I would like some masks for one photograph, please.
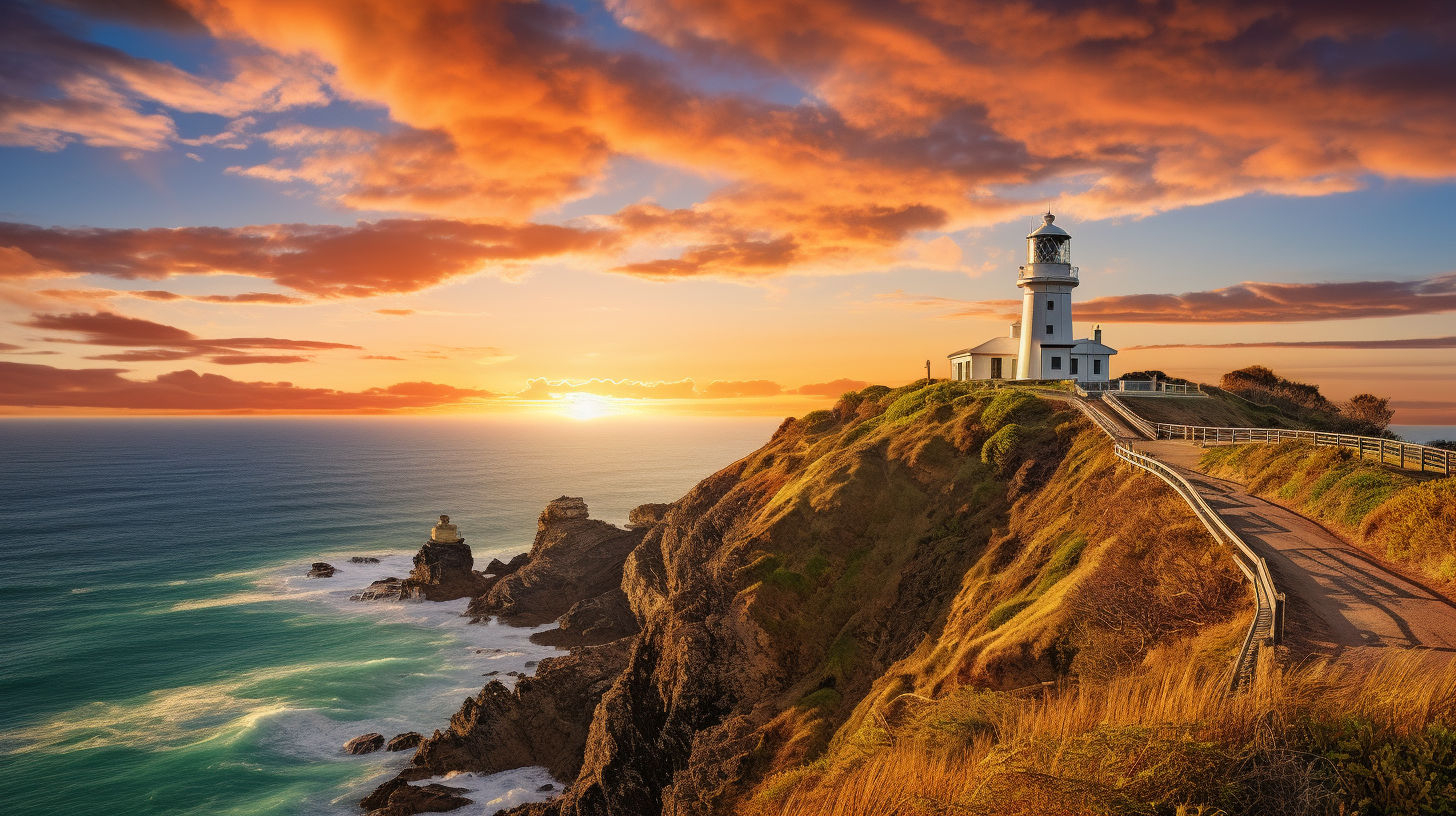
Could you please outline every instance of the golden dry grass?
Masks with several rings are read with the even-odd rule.
[[[757,816],[907,816],[923,814],[1242,813],[1306,813],[1365,812],[1369,813],[1444,812],[1443,791],[1451,791],[1452,774],[1445,753],[1426,759],[1432,732],[1440,744],[1456,713],[1456,663],[1425,653],[1397,653],[1364,665],[1322,663],[1285,671],[1266,667],[1247,694],[1226,695],[1226,678],[1172,660],[1103,685],[1056,688],[1032,698],[967,690],[920,706],[896,724],[883,717],[835,755],[768,781],[742,811]],[[1401,750],[1413,755],[1415,784],[1401,785]]]
[[[1211,474],[1243,482],[1252,493],[1279,501],[1344,533],[1350,540],[1382,558],[1412,565],[1428,578],[1444,582],[1456,582],[1456,477],[1426,480],[1359,458],[1346,450],[1293,441],[1273,444],[1257,443],[1214,447],[1205,452],[1202,465]]]

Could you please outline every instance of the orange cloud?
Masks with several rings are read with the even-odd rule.
[[[383,134],[292,126],[264,136],[275,149],[289,154],[237,172],[289,182],[308,182],[347,206],[391,208],[471,218],[529,219],[534,213],[597,192],[616,157],[634,157],[725,180],[712,197],[635,231],[630,207],[617,215],[629,233],[680,233],[685,250],[673,256],[631,261],[618,271],[662,279],[696,275],[767,276],[785,271],[882,268],[901,258],[895,251],[915,231],[947,230],[1004,219],[1047,189],[1066,188],[1062,208],[1092,217],[1144,213],[1258,192],[1312,196],[1356,188],[1368,176],[1448,178],[1455,173],[1452,36],[1440,3],[1349,5],[1334,9],[1310,3],[1125,4],[1084,8],[1014,2],[927,0],[913,4],[866,4],[849,0],[615,0],[608,7],[621,23],[665,45],[651,57],[594,44],[571,10],[542,2],[190,0],[186,5],[217,35],[261,45],[290,59],[319,58],[335,69],[333,84],[349,97],[384,104],[401,129]],[[806,101],[792,105],[755,97],[752,93],[708,93],[675,78],[691,74],[695,63],[741,67],[750,75],[802,87]]]
[[[20,324],[27,327],[82,335],[79,339],[46,337],[47,342],[126,347],[151,346],[155,348],[100,355],[89,359],[125,362],[174,360],[249,349],[278,349],[312,351],[341,349],[362,350],[359,346],[339,343],[258,337],[252,338],[204,339],[182,329],[151,321],[104,312],[59,314],[34,313],[30,320]],[[211,359],[215,363],[233,365],[257,362],[305,362],[308,357],[258,356],[224,354]]]
[[[415,313],[415,310],[411,309],[379,309],[374,311],[377,314],[393,316],[407,316]]]
[[[713,381],[702,391],[702,395],[711,398],[753,397],[774,396],[783,392],[783,388],[778,383],[766,380],[753,380],[751,381]]]
[[[1438,276],[1404,281],[1369,281],[1302,283],[1247,282],[1215,290],[1178,294],[1147,294],[1108,296],[1076,303],[1077,317],[1082,320],[1128,323],[1274,323],[1320,321],[1446,313],[1456,310],[1456,272]],[[944,297],[911,295],[899,291],[876,296],[882,303],[940,310],[948,317],[1010,317],[1020,314],[1020,300],[963,301]]]
[[[312,358],[303,356],[285,355],[221,355],[208,358],[210,362],[220,365],[280,364],[311,362]]]
[[[162,279],[178,275],[230,273],[270,279],[282,286],[320,297],[362,297],[413,292],[499,264],[580,252],[597,252],[612,246],[619,238],[611,231],[534,224],[502,225],[436,220],[386,220],[349,227],[294,224],[236,228],[64,229],[0,222],[0,247],[8,247],[9,253],[0,253],[0,278],[95,274],[124,279]],[[281,302],[286,296],[256,293],[247,295],[203,297],[214,302]]]
[[[333,412],[386,411],[426,408],[494,398],[490,392],[428,383],[406,383],[354,392],[298,387],[286,382],[244,382],[213,374],[199,374],[190,370],[172,372],[144,382],[122,378],[123,369],[63,369],[40,365],[0,362],[0,405],[33,408],[65,407],[200,411],[277,411],[292,412],[325,411]]]
[[[866,387],[870,383],[846,378],[843,378],[828,382],[803,385],[796,392],[801,395],[828,397],[837,397],[848,391],[858,391]]]
[[[231,56],[231,78],[217,79],[195,75],[165,63],[134,57],[120,50],[80,40],[30,12],[26,4],[12,3],[0,7],[0,30],[6,31],[4,80],[0,86],[0,144],[28,146],[52,152],[72,143],[146,151],[160,150],[178,139],[174,122],[168,113],[142,110],[144,101],[182,112],[238,116],[247,111],[271,111],[328,103],[325,68],[310,57],[285,58],[275,53],[241,52]]]

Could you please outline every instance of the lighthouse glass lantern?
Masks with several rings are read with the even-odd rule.
[[[1060,234],[1034,234],[1028,244],[1029,262],[1034,264],[1041,263],[1049,263],[1070,264],[1070,236],[1064,233]]]

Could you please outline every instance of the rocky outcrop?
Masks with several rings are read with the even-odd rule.
[[[395,577],[389,577],[374,582],[364,590],[350,597],[350,601],[414,601],[423,600],[421,588],[409,584],[406,580]]]
[[[413,786],[399,779],[394,779],[379,788],[363,800],[360,805],[368,811],[368,816],[412,816],[419,813],[448,811],[474,803],[462,795],[467,789],[434,783],[422,786]]]
[[[396,736],[387,743],[386,750],[390,752],[395,752],[413,749],[417,747],[423,740],[423,735],[418,732],[411,731]]]
[[[629,527],[639,527],[650,526],[664,520],[667,510],[673,505],[665,503],[651,503],[641,505],[630,511],[628,521]]]
[[[586,503],[580,498],[562,497],[549,503],[538,518],[538,530],[526,564],[502,578],[482,597],[471,603],[468,612],[477,622],[493,616],[513,625],[540,625],[557,619],[578,602],[600,596],[619,586],[623,565],[628,554],[641,540],[646,530],[624,530],[607,523],[589,518]]]
[[[311,568],[307,575],[310,578],[332,578],[336,572],[336,568],[329,564],[324,562],[313,562]]]
[[[473,570],[473,557],[470,549],[463,540],[456,542],[441,542],[430,540],[425,543],[413,559],[414,567],[407,582],[408,586],[418,588],[425,599],[432,601],[444,601],[467,597],[475,597],[489,590],[495,581]]]
[[[528,563],[530,559],[529,553],[520,553],[508,562],[502,562],[498,559],[492,559],[484,573],[501,577],[515,572]]]
[[[360,556],[354,556],[350,558],[350,563],[380,563],[380,559],[376,557]]]
[[[369,733],[354,738],[345,743],[343,750],[350,755],[361,755],[376,752],[385,745],[385,739],[381,733]]]
[[[561,617],[558,628],[533,634],[530,639],[533,643],[564,648],[602,644],[637,634],[640,630],[625,593],[618,587],[602,595],[576,603]]]
[[[573,779],[580,770],[591,716],[603,694],[626,665],[630,642],[625,640],[594,647],[573,649],[569,655],[542,660],[535,677],[521,677],[513,691],[497,681],[487,685],[452,717],[449,726],[424,740],[406,768],[362,803],[367,809],[387,789],[397,789],[400,784],[460,771],[491,773],[527,766],[544,766],[557,779]]]

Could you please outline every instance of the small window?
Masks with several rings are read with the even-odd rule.
[[[1045,330],[1045,334],[1050,335],[1054,334],[1054,328],[1053,324],[1046,324]]]
[[[1101,375],[1101,359],[1095,359],[1092,361],[1093,373],[1095,375]]]
[[[1070,374],[1075,375],[1079,374],[1079,359],[1073,356],[1070,360]]]
[[[1058,356],[1052,356],[1051,359],[1051,370],[1061,370],[1061,366],[1062,358]]]
[[[1046,307],[1048,311],[1054,310],[1055,304],[1055,300],[1048,300],[1046,303]]]

